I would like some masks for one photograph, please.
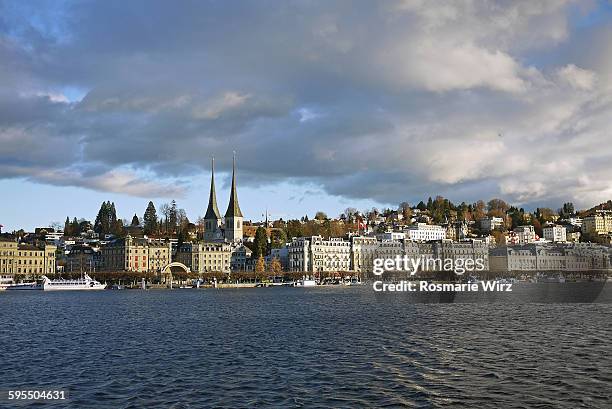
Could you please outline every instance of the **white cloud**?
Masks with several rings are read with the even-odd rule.
[[[206,103],[196,106],[193,110],[193,116],[197,119],[217,119],[226,112],[236,109],[244,105],[251,96],[248,94],[243,94],[233,91],[229,91],[212,99]]]
[[[291,180],[315,183],[333,194],[390,203],[441,193],[461,201],[496,195],[526,203],[572,199],[578,203],[602,198],[612,190],[612,149],[608,145],[612,107],[612,90],[603,86],[609,77],[610,35],[591,35],[572,22],[573,13],[598,6],[570,1],[411,1],[380,3],[292,2],[271,12],[254,1],[237,16],[230,8],[162,3],[151,4],[147,14],[128,1],[122,10],[122,19],[113,18],[116,12],[103,2],[65,11],[70,41],[50,44],[43,35],[17,41],[0,30],[0,141],[0,177],[23,177],[51,184],[73,184],[97,190],[151,196],[181,194],[166,179],[190,177],[209,162],[203,159],[215,154],[220,169],[228,169],[233,149],[239,152],[242,183]],[[63,90],[73,85],[90,91],[82,101],[68,104],[64,93],[46,92],[37,97],[30,90]],[[157,18],[172,13],[181,23],[166,30],[150,30]],[[201,15],[209,16],[208,24],[202,24]]]
[[[589,91],[593,89],[595,85],[597,77],[595,72],[580,68],[573,64],[569,64],[557,70],[557,75],[561,81],[567,83],[576,90]]]

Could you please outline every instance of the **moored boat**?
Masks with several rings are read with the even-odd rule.
[[[9,284],[4,284],[3,286],[5,290],[42,290],[43,286],[39,283],[35,282],[25,282],[27,283]]]
[[[86,273],[81,278],[75,279],[58,279],[52,280],[45,276],[42,276],[43,280],[42,289],[46,291],[59,290],[101,290],[106,288],[106,284],[103,284],[92,278]]]
[[[312,279],[308,279],[304,278],[305,279],[299,280],[295,283],[294,284],[295,287],[313,287],[317,285],[316,280]]]

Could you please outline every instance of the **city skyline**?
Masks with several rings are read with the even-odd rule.
[[[414,203],[438,194],[457,202],[498,197],[527,209],[556,206],[572,200],[578,208],[587,208],[612,198],[610,162],[612,151],[606,143],[612,109],[612,79],[610,67],[611,5],[604,1],[525,2],[452,2],[434,5],[417,1],[288,3],[271,11],[259,2],[242,2],[240,9],[220,3],[129,2],[121,5],[99,2],[29,4],[2,0],[0,10],[0,191],[12,199],[0,201],[0,221],[6,231],[62,222],[67,215],[93,219],[102,201],[114,201],[122,218],[141,215],[150,199],[157,205],[175,199],[194,221],[206,211],[209,157],[217,157],[218,195],[228,194],[232,151],[238,151],[241,206],[246,219],[258,220],[267,209],[274,218],[297,218],[321,210],[336,216],[345,208],[395,207],[402,201]]]

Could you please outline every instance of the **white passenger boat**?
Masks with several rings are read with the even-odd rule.
[[[307,279],[303,278],[305,279],[299,280],[295,283],[294,284],[295,287],[313,287],[317,285],[316,280],[312,279]]]
[[[52,280],[45,276],[42,276],[43,280],[42,289],[46,291],[59,290],[102,290],[106,288],[106,284],[103,284],[92,278],[86,273],[81,278],[75,279],[56,279]]]
[[[35,282],[25,282],[27,283],[9,284],[5,284],[3,285],[4,289],[8,291],[19,290],[42,290],[43,286],[39,283]]]

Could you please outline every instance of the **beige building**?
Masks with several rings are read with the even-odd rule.
[[[103,269],[109,271],[127,271],[149,273],[161,273],[164,268],[171,262],[172,250],[171,242],[166,243],[162,241],[139,238],[134,238],[129,235],[122,239],[116,240],[101,248],[102,256],[101,264]]]
[[[15,261],[17,250],[18,245],[16,241],[0,239],[0,274],[5,275],[10,275],[14,274],[13,269],[15,265]]]
[[[198,243],[184,243],[177,251],[176,260],[190,268],[190,270],[197,273],[220,272],[229,273],[231,269],[232,247],[229,243],[219,242],[200,242]]]
[[[582,221],[582,232],[588,234],[604,234],[612,232],[612,211],[600,210],[593,215],[585,217]]]
[[[48,244],[44,245],[36,246],[28,244],[19,244],[14,241],[0,240],[0,274],[4,276],[13,275],[17,274],[31,278],[38,277],[42,275],[51,275],[55,274],[56,268],[56,246]]]

